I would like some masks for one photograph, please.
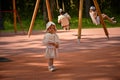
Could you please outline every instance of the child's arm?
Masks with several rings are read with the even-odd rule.
[[[59,44],[58,43],[54,43],[50,42],[47,44],[55,46],[57,49],[59,46]]]
[[[58,18],[58,23],[61,23],[61,19],[59,15]]]
[[[56,43],[55,46],[57,48],[59,48],[59,43]]]

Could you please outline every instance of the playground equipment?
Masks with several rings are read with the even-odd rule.
[[[16,23],[17,21],[16,21],[17,19],[16,19],[18,17],[18,20],[20,22],[20,25],[24,33],[24,30],[22,26],[21,20],[20,19],[19,15],[18,14],[16,9],[15,0],[12,0],[12,3],[13,3],[13,10],[2,11],[2,10],[0,10],[0,13],[3,13],[3,12],[13,12],[13,18],[14,18],[14,31],[16,33],[17,32]],[[0,57],[0,62],[10,62],[12,60],[9,59],[4,57]],[[3,25],[1,21],[1,25],[0,26]],[[2,21],[2,20],[1,20]],[[24,34],[25,34],[25,33]]]
[[[18,16],[18,20],[20,24],[20,26],[23,32],[25,33],[23,28],[21,20],[19,14],[17,12],[16,8],[16,4],[15,0],[12,0],[13,8],[13,10],[8,10],[6,11],[2,10],[4,11],[0,10],[0,13],[7,12],[13,12],[14,24],[14,32],[17,33],[17,27],[16,26],[17,18]]]
[[[79,7],[79,12],[78,25],[78,40],[80,43],[81,35],[82,24],[82,20],[83,6],[83,1],[85,0],[80,0]],[[103,27],[105,34],[109,40],[109,35],[105,24],[103,19],[101,15],[101,12],[99,6],[97,2],[97,0],[93,0],[95,6],[99,16],[100,16],[101,23]],[[34,23],[36,17],[37,11],[39,6],[40,0],[37,0],[36,3],[34,10],[34,11],[31,22],[30,27],[28,33],[29,38],[30,37]],[[46,4],[47,8],[48,16],[49,21],[52,21],[52,19],[50,7],[49,0],[46,0]]]

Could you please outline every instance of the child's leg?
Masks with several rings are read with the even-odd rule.
[[[51,66],[53,66],[53,60],[55,59],[51,58],[48,60],[48,65]]]
[[[105,14],[102,14],[104,20],[105,19],[109,21],[109,22],[114,23],[116,21],[112,21],[114,20]]]
[[[68,24],[67,29],[68,30],[70,30],[70,26]]]
[[[49,67],[48,65],[49,72],[50,71],[54,71],[55,69],[53,65],[53,63],[54,59],[52,58],[50,58],[48,62]]]

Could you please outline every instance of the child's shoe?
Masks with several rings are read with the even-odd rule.
[[[116,18],[113,17],[110,19],[114,20]]]
[[[111,22],[114,24],[118,22],[116,21]]]
[[[49,71],[53,72],[54,70],[55,72],[55,67],[54,66],[50,66],[48,67]]]

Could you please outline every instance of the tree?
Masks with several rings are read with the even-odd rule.
[[[90,0],[85,0],[85,14],[88,19],[89,16],[89,12],[90,4]]]

